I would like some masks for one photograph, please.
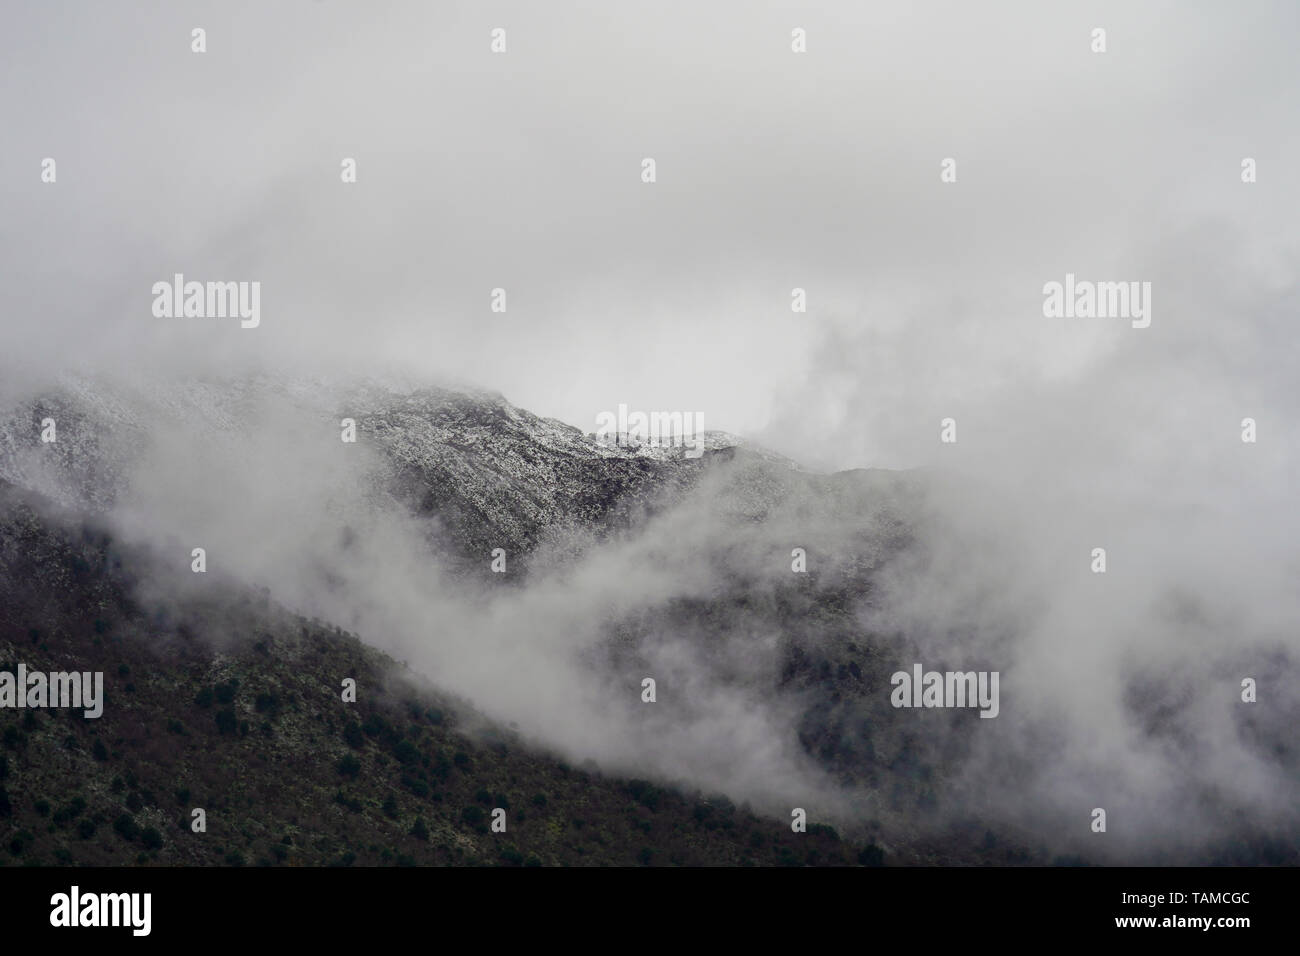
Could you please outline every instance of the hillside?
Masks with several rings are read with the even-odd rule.
[[[971,709],[900,710],[890,705],[890,675],[920,659],[996,670],[1015,657],[996,590],[954,591],[934,543],[961,533],[935,506],[936,475],[865,470],[823,475],[719,433],[696,460],[673,449],[607,445],[566,424],[533,415],[492,392],[249,379],[225,383],[111,384],[73,379],[0,410],[0,670],[103,671],[108,701],[99,720],[54,710],[1,709],[0,820],[9,862],[245,864],[539,863],[545,865],[1051,864],[1125,860],[1125,844],[1100,844],[1080,822],[1093,798],[1057,780],[1060,725],[1018,722],[1014,706],[987,722]],[[1291,815],[1243,823],[1213,785],[1188,774],[1187,805],[1203,819],[1231,822],[1197,840],[1144,850],[1144,862],[1296,862]],[[1179,752],[1176,689],[1163,674],[1137,674],[1123,702],[1147,746]],[[1294,768],[1284,709],[1235,719],[1243,748]],[[1026,813],[1018,795],[1038,785],[1057,802]],[[207,573],[191,573],[191,547],[207,549]],[[791,832],[792,808],[807,810],[808,833]],[[206,811],[207,833],[190,831],[192,809]],[[494,808],[506,810],[506,833],[487,827]],[[339,441],[342,420],[356,422],[356,444]],[[39,441],[45,419],[57,421],[57,442]],[[653,707],[641,697],[647,676],[658,682]],[[341,699],[343,680],[356,680],[356,703]],[[908,601],[925,605],[926,615],[907,623]]]
[[[122,547],[103,531],[48,523],[32,510],[30,498],[6,483],[0,489],[0,580],[28,582],[26,588],[9,588],[0,621],[0,669],[103,670],[106,684],[104,716],[87,721],[79,711],[1,710],[0,815],[9,863],[268,865],[496,864],[525,865],[879,864],[880,848],[847,842],[814,819],[806,834],[795,834],[783,821],[760,818],[720,795],[691,794],[642,780],[607,778],[593,768],[574,768],[509,729],[494,726],[462,702],[434,690],[354,636],[292,615],[263,597],[232,590],[227,597],[144,604],[133,597],[133,583],[146,557]],[[507,810],[507,832],[489,832],[490,812],[498,806]],[[357,703],[342,703],[339,689],[344,676],[357,681]],[[206,833],[190,831],[195,806],[206,811]]]

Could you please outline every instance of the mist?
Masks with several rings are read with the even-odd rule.
[[[810,607],[848,587],[852,617],[883,669],[992,670],[1002,674],[1000,716],[952,727],[907,710],[891,715],[945,771],[934,829],[968,816],[1021,828],[1078,853],[1175,853],[1255,830],[1295,835],[1300,613],[1295,478],[1300,248],[1295,225],[1299,98],[1294,4],[1255,3],[1248,18],[1212,3],[967,4],[661,3],[641,10],[584,2],[357,6],[305,0],[269,7],[249,2],[37,6],[4,12],[0,72],[7,147],[0,157],[0,398],[7,411],[0,474],[95,509],[185,573],[191,547],[204,546],[214,567],[298,611],[345,627],[548,746],[609,769],[724,791],[780,814],[806,804],[839,821],[919,826],[875,788],[821,765],[798,739],[810,692],[780,683],[792,640],[841,656],[849,637],[812,616],[806,629],[726,602],[794,593]],[[468,382],[585,432],[617,405],[688,411],[798,465],[721,462],[618,534],[574,524],[549,529],[522,578],[465,575],[447,527],[392,498],[393,463],[367,435],[354,447],[339,442],[339,417],[356,413],[358,383],[393,393]],[[262,322],[153,316],[151,286],[174,276],[261,283]],[[1150,327],[1119,317],[1045,318],[1044,285],[1066,277],[1152,284]],[[33,408],[61,388],[98,410],[64,431],[96,445],[96,468],[26,446]],[[791,577],[791,549],[808,549],[810,583]],[[648,710],[638,695],[643,676],[659,682],[660,703]],[[863,708],[887,707],[888,682],[867,690]],[[1095,807],[1110,817],[1105,840],[1087,829]],[[713,600],[720,610],[690,626],[688,609]],[[807,29],[808,53],[791,54],[792,28]],[[509,33],[505,55],[489,52],[494,27]],[[192,28],[207,29],[207,53],[191,53]],[[642,158],[657,159],[657,182],[640,181]],[[41,182],[43,158],[58,160],[57,182]],[[344,158],[357,160],[357,183],[339,180]],[[1089,48],[1096,27],[1108,31],[1105,54]],[[507,311],[491,311],[493,289],[508,291]],[[1258,702],[1242,701],[1243,679],[1257,681]],[[792,290],[806,291],[808,312],[792,312]],[[901,472],[868,482],[855,468]],[[185,585],[160,570],[159,592]]]

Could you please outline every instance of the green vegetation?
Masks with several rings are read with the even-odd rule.
[[[828,832],[791,833],[788,821],[738,810],[722,797],[682,793],[655,781],[608,779],[593,768],[577,769],[527,745],[514,731],[488,726],[467,708],[404,674],[393,662],[350,635],[300,618],[235,591],[153,607],[130,590],[132,556],[116,544],[121,573],[83,574],[69,590],[36,587],[14,592],[6,618],[15,625],[0,632],[0,658],[21,656],[31,669],[104,671],[107,706],[94,722],[0,710],[0,833],[13,856],[79,865],[390,865],[630,865],[795,864],[857,865],[867,851]],[[0,538],[14,532],[5,522],[22,521],[23,547],[0,553],[0,572],[33,581],[72,580],[71,567],[110,568],[100,539],[61,532],[29,514],[0,507]],[[356,703],[343,703],[337,690],[343,676],[354,677],[361,692]],[[508,833],[492,833],[490,810],[506,809]],[[205,810],[207,832],[193,833],[191,809]],[[128,707],[119,697],[129,674],[137,683]],[[43,643],[35,647],[28,634],[38,629]]]

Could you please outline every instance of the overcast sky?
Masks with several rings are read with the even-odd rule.
[[[1187,413],[1220,414],[1228,428],[1244,415],[1177,390],[1197,385],[1275,409],[1294,408],[1295,331],[1300,92],[1294,55],[1300,11],[1293,3],[611,3],[223,2],[11,5],[0,31],[2,350],[29,371],[83,364],[176,372],[267,367],[300,374],[401,365],[498,389],[515,403],[593,431],[597,412],[617,407],[699,411],[706,426],[757,436],[811,464],[834,467],[933,463],[940,417],[958,418],[963,443],[1027,418],[1060,421],[1050,402],[1135,388]],[[1153,282],[1152,327],[1138,331],[1122,320],[1044,319],[1042,286],[1069,273],[1098,280]],[[189,278],[261,281],[261,327],[242,330],[237,320],[155,318],[151,286],[179,271]],[[358,183],[340,182],[342,158],[357,159]],[[1258,183],[1241,183],[1242,158],[1257,159]],[[508,312],[489,311],[492,288],[507,289]],[[57,160],[57,184],[39,181],[44,157]],[[792,288],[807,289],[808,312],[791,312]],[[506,29],[507,53],[490,52],[492,28]],[[191,53],[192,28],[206,29],[207,53]],[[657,183],[641,182],[642,158],[657,160]],[[940,162],[956,159],[957,183],[940,182]],[[793,28],[807,30],[807,53],[791,52]],[[1093,28],[1106,29],[1106,53],[1091,52]]]

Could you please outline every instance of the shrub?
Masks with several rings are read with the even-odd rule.
[[[430,773],[440,780],[445,780],[451,769],[451,765],[444,753],[439,753],[434,759],[430,768]]]
[[[14,836],[9,845],[9,850],[12,855],[17,856],[21,856],[34,840],[34,835],[28,831],[24,830],[19,832]]]
[[[86,809],[86,801],[81,796],[75,797],[67,804],[55,811],[52,818],[54,823],[60,826],[71,821],[80,815]]]
[[[814,823],[808,825],[807,832],[809,835],[826,837],[834,841],[839,841],[840,837],[834,828],[825,824]]]
[[[222,704],[229,705],[234,701],[239,683],[235,678],[229,681],[221,684],[215,685],[214,691],[217,701]]]
[[[92,748],[92,754],[96,760],[103,762],[109,760],[109,753],[106,746],[101,739],[96,738]]]
[[[477,827],[483,824],[486,818],[486,815],[481,807],[475,806],[467,806],[462,809],[461,816],[462,821],[471,826]]]
[[[146,849],[151,851],[161,849],[164,843],[161,833],[156,829],[152,827],[146,827],[141,833],[142,841]]]
[[[91,819],[83,819],[78,823],[77,832],[81,839],[89,839],[94,836],[96,829],[96,825]]]
[[[349,722],[345,727],[343,733],[343,737],[346,743],[355,749],[362,749],[365,745],[365,736],[360,725],[354,722]]]
[[[500,858],[506,865],[515,866],[522,866],[524,861],[523,855],[514,845],[506,845],[500,852]]]
[[[382,811],[391,819],[397,819],[399,808],[394,794],[389,793],[382,804]]]
[[[215,714],[215,720],[218,730],[221,734],[231,734],[235,733],[239,725],[235,712],[231,709],[226,708],[219,711]]]
[[[884,852],[880,847],[874,844],[869,844],[861,850],[858,856],[858,861],[862,866],[873,867],[884,866]]]
[[[114,830],[124,839],[131,843],[139,837],[139,828],[132,816],[128,813],[123,813],[114,821]]]
[[[427,842],[429,838],[429,831],[422,818],[417,817],[410,831],[410,835],[423,841]]]
[[[212,705],[214,698],[213,690],[209,687],[204,687],[198,691],[193,702],[201,708],[207,709]]]
[[[421,798],[427,797],[429,793],[429,787],[422,781],[408,774],[403,773],[400,780],[401,785],[405,787],[414,795]]]
[[[337,765],[337,770],[341,775],[355,778],[359,775],[361,768],[360,762],[353,754],[345,754],[340,760]]]
[[[547,805],[547,799],[545,795],[541,793],[536,793],[531,799],[532,804],[536,807],[541,808],[545,808]]]
[[[662,793],[659,788],[644,780],[634,779],[627,784],[627,789],[634,800],[652,811],[656,810]]]
[[[417,747],[407,739],[403,738],[394,748],[393,752],[396,759],[402,764],[407,765],[418,761],[420,755]]]

